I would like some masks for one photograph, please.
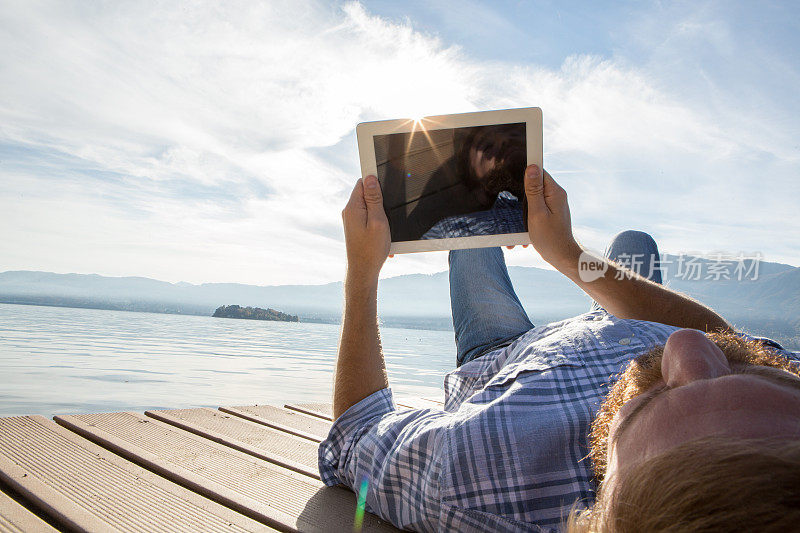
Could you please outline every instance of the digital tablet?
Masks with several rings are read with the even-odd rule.
[[[421,119],[401,119],[362,123],[356,128],[362,176],[375,175],[379,181],[391,232],[391,253],[402,253],[525,244],[530,242],[526,229],[526,201],[524,191],[524,169],[529,164],[543,165],[541,108],[523,108],[425,117]]]

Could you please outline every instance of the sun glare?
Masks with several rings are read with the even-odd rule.
[[[424,130],[430,127],[433,123],[428,116],[419,115],[412,117],[413,123],[413,130]]]

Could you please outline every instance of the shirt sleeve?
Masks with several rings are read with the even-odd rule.
[[[425,531],[438,529],[440,505],[439,479],[441,471],[443,440],[446,436],[447,413],[442,410],[429,409],[423,410],[395,409],[391,390],[387,388],[376,392],[352,406],[335,421],[327,437],[319,446],[319,468],[322,481],[327,485],[343,484],[358,492],[365,480],[367,485],[366,509],[402,528]]]
[[[754,340],[768,347],[773,348],[792,361],[796,362],[800,362],[800,354],[786,349],[777,342],[772,339],[766,337],[756,336],[741,332],[736,332],[739,336],[748,340]]]

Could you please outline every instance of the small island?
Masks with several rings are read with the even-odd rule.
[[[272,321],[295,322],[299,322],[298,316],[284,313],[270,308],[266,309],[255,307],[242,307],[238,305],[223,306],[217,308],[212,316],[214,317]]]

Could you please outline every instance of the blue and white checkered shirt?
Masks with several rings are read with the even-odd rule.
[[[593,504],[594,494],[587,436],[592,421],[616,374],[622,371],[632,358],[655,346],[663,344],[676,327],[651,322],[618,319],[601,310],[530,330],[512,344],[471,361],[445,376],[445,409],[396,409],[390,389],[380,390],[351,407],[333,424],[328,437],[319,447],[319,466],[322,479],[327,485],[343,484],[353,488],[368,480],[367,508],[400,527],[420,531],[546,531],[558,529],[576,501],[581,507]]]
[[[523,233],[527,231],[524,224],[522,203],[514,196],[506,191],[500,192],[491,209],[460,215],[452,216],[442,219],[423,235],[421,239],[434,239],[515,233]]]

